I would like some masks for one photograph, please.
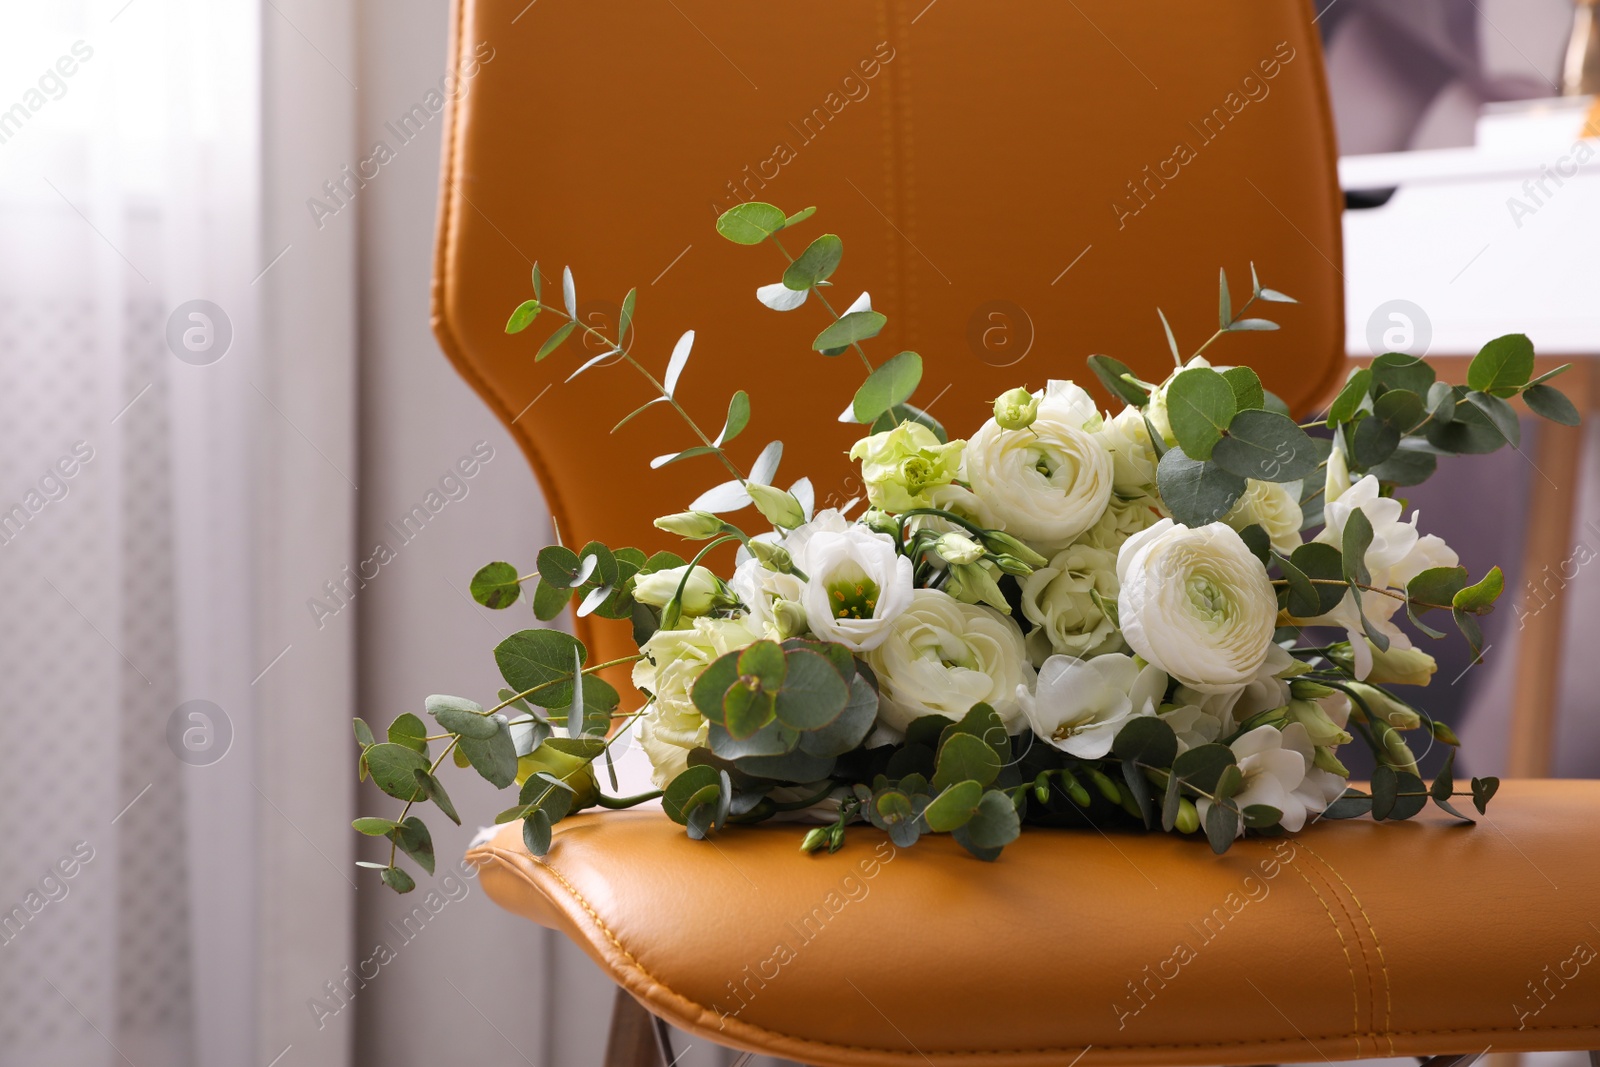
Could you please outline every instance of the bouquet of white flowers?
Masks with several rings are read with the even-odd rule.
[[[1249,308],[1292,299],[1258,283],[1236,313],[1223,272],[1218,331],[1186,359],[1166,327],[1176,369],[1163,383],[1144,382],[1112,358],[1091,356],[1090,370],[1123,407],[1111,414],[1071,380],[1004,392],[988,421],[962,441],[910,402],[922,374],[922,358],[908,351],[875,365],[862,347],[886,324],[865,294],[839,314],[826,299],[843,244],[827,233],[791,257],[780,237],[811,216],[748,202],[720,218],[718,232],[740,245],[774,244],[788,261],[781,280],[755,291],[766,307],[791,312],[813,295],[833,319],[813,342],[818,353],[858,353],[868,374],[840,420],[867,427],[854,449],[867,499],[816,512],[810,481],[772,485],[783,446],[773,441],[743,471],[729,449],[751,421],[748,394],[734,392],[720,434],[704,433],[674,397],[695,338],[683,335],[658,379],[630,349],[635,292],[625,297],[615,339],[579,322],[572,272],[563,270],[560,305],[544,303],[542,275],[506,327],[518,334],[544,312],[564,320],[534,356],[546,359],[577,329],[599,337],[605,349],[571,376],[608,364],[633,368],[683,418],[699,443],[657,458],[651,466],[710,456],[733,475],[655,526],[701,545],[692,557],[600,544],[545,547],[532,574],[491,562],[471,582],[478,603],[507,609],[530,587],[535,616],[550,622],[568,609],[632,623],[638,654],[592,665],[581,641],[552,627],[522,630],[494,650],[507,687],[490,706],[453,695],[427,698],[436,733],[414,714],[401,715],[381,743],[359,718],[360,772],[406,806],[396,819],[358,818],[355,829],[393,842],[382,880],[403,893],[415,883],[394,861],[398,851],[433,871],[432,838],[411,807],[427,800],[460,822],[437,773],[447,756],[519,797],[496,821],[520,820],[531,852],[548,851],[554,823],[586,807],[623,808],[655,799],[694,839],[787,813],[818,823],[802,836],[803,850],[838,849],[850,824],[868,822],[905,847],[925,833],[949,833],[976,857],[993,860],[1024,825],[1129,825],[1204,836],[1218,853],[1243,834],[1297,832],[1317,818],[1407,819],[1431,802],[1468,823],[1451,798],[1469,795],[1481,814],[1499,783],[1484,777],[1456,793],[1451,732],[1386,687],[1427,684],[1436,666],[1397,620],[1434,639],[1426,613],[1445,611],[1478,653],[1479,623],[1503,588],[1498,568],[1474,583],[1441,538],[1423,532],[1395,491],[1428,478],[1440,455],[1491,452],[1519,437],[1511,396],[1554,421],[1577,421],[1565,396],[1533,373],[1533,346],[1520,334],[1492,340],[1471,363],[1466,387],[1442,383],[1422,359],[1389,353],[1354,371],[1323,417],[1300,425],[1250,368],[1208,363],[1211,346],[1230,332],[1277,329]],[[618,799],[599,786],[617,738],[635,735],[651,762],[656,792]],[[1358,735],[1377,757],[1370,794],[1350,788],[1338,749]],[[1422,731],[1451,750],[1431,786],[1421,780],[1405,732]],[[644,702],[633,711],[597,672],[627,663]],[[715,549],[737,543],[731,574],[705,565]],[[736,515],[752,507],[771,528],[757,532]]]

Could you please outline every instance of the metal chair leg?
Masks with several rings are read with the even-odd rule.
[[[660,1067],[671,1060],[662,1058],[655,1027],[657,1019],[624,990],[618,987],[615,996],[604,1063],[606,1067]]]
[[[1437,1056],[1424,1060],[1420,1067],[1469,1067],[1485,1054],[1483,1052],[1469,1054]]]

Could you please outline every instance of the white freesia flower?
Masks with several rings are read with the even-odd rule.
[[[1026,686],[1018,686],[1017,698],[1035,734],[1053,746],[1081,759],[1100,759],[1109,753],[1117,733],[1130,718],[1154,714],[1167,684],[1167,676],[1154,665],[1143,666],[1130,655],[1110,654],[1087,659],[1059,655],[1048,658],[1040,669],[1035,690],[1031,694]]]
[[[639,742],[651,764],[653,782],[660,789],[687,768],[687,757],[690,750],[706,745],[708,724],[690,699],[691,688],[706,666],[724,654],[751,644],[759,636],[741,619],[695,618],[689,628],[657,631],[639,650],[647,657],[634,663],[632,678],[634,685],[655,695],[655,700],[640,718]]]
[[[1163,709],[1159,715],[1173,730],[1177,737],[1179,754],[1199,746],[1216,741],[1222,735],[1224,726],[1232,726],[1223,718],[1193,703]]]
[[[1085,658],[1122,650],[1125,645],[1113,619],[1102,609],[1101,604],[1114,604],[1117,596],[1116,555],[1112,552],[1079,542],[1057,553],[1047,564],[1021,580],[1021,605],[1024,616],[1036,626],[1026,637],[1029,653],[1036,666],[1055,653]]]
[[[805,632],[807,627],[803,599],[806,585],[797,575],[770,570],[757,559],[749,558],[738,564],[729,585],[733,592],[749,610],[749,623],[767,638],[780,641]]]
[[[1361,510],[1373,529],[1373,539],[1364,557],[1373,588],[1403,591],[1411,579],[1429,568],[1457,566],[1459,556],[1435,535],[1419,535],[1417,528],[1419,513],[1414,510],[1409,522],[1403,520],[1404,506],[1396,499],[1380,496],[1377,478],[1367,474],[1325,507],[1325,527],[1315,540],[1338,547],[1342,545],[1345,526],[1353,510]],[[1332,625],[1344,628],[1349,636],[1357,677],[1364,679],[1372,668],[1372,648],[1363,638],[1362,613],[1375,629],[1388,637],[1391,648],[1402,650],[1413,648],[1410,638],[1392,619],[1403,605],[1398,598],[1377,593],[1364,595],[1359,610],[1351,593],[1347,591],[1338,605],[1327,614],[1303,621],[1308,625]]]
[[[932,714],[957,721],[976,703],[990,703],[1012,734],[1019,731],[1024,722],[1016,691],[1031,688],[1035,673],[1026,656],[1021,632],[1012,621],[990,608],[960,602],[938,590],[920,589],[912,593],[910,606],[889,624],[888,637],[865,657],[879,680],[881,692],[879,724],[902,733],[912,720]]]
[[[1347,459],[1336,440],[1329,456],[1325,471],[1324,504],[1329,504],[1338,500],[1351,486]]]
[[[839,643],[859,653],[877,647],[889,633],[889,627],[911,601],[913,568],[910,560],[898,552],[891,538],[860,525],[849,525],[835,512],[826,512],[790,536],[785,543],[797,567],[807,575],[802,601],[810,631],[822,640]]]
[[[1220,522],[1193,529],[1165,519],[1125,541],[1118,558],[1119,618],[1124,637],[1133,650],[1188,687],[1208,693],[1238,687],[1252,680],[1268,655],[1277,615],[1277,599],[1264,567],[1245,545],[1237,532]]]
[[[1299,503],[1302,481],[1280,483],[1249,479],[1245,493],[1241,495],[1222,521],[1239,531],[1253,524],[1260,525],[1265,531],[1274,550],[1286,556],[1302,544],[1301,529],[1303,513]]]
[[[1100,433],[1101,443],[1113,458],[1113,489],[1121,498],[1128,499],[1155,493],[1158,459],[1153,448],[1149,431],[1141,410],[1128,405],[1116,416],[1105,421]]]
[[[1304,728],[1294,724],[1282,731],[1271,725],[1261,726],[1239,737],[1229,746],[1235,755],[1243,781],[1242,787],[1230,800],[1241,810],[1253,805],[1267,805],[1282,812],[1281,825],[1292,833],[1303,828],[1307,813],[1305,801],[1297,792],[1304,784],[1309,762],[1294,746],[1294,741],[1303,740]],[[1199,798],[1196,805],[1203,824],[1212,803],[1209,799]],[[1302,738],[1290,738],[1291,731],[1298,731]],[[1236,834],[1243,837],[1242,819]],[[1310,750],[1309,741],[1305,741],[1306,750]]]
[[[1054,381],[1043,393],[1037,418],[1026,430],[1003,430],[992,417],[968,441],[962,469],[977,501],[984,525],[1004,531],[1048,550],[1061,548],[1099,521],[1112,494],[1113,463],[1098,434],[1084,427],[1101,421],[1091,399],[1077,385]]]
[[[1256,714],[1285,707],[1290,702],[1291,694],[1288,678],[1300,668],[1300,662],[1281,646],[1271,644],[1261,665],[1252,679],[1240,686],[1203,692],[1179,685],[1174,699],[1198,706],[1228,725],[1241,723]]]
[[[635,583],[633,598],[641,603],[658,608],[664,607],[675,596],[689,566],[685,565],[640,576]],[[713,572],[702,566],[695,566],[684,586],[680,606],[682,614],[686,616],[703,615],[710,611],[721,589],[721,584]]]

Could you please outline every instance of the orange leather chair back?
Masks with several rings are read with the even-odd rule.
[[[1217,269],[1227,268],[1236,307],[1248,294],[1252,259],[1264,284],[1299,298],[1299,305],[1266,305],[1284,329],[1225,337],[1213,352],[1222,362],[1247,361],[1296,410],[1324,395],[1344,360],[1339,187],[1319,42],[1305,0],[817,0],[800,8],[736,0],[455,0],[453,51],[457,80],[449,108],[433,296],[434,329],[445,352],[514,434],[532,464],[566,542],[671,547],[650,518],[679,510],[726,473],[709,457],[651,471],[648,459],[696,443],[674,413],[659,405],[611,435],[612,424],[653,394],[631,369],[611,366],[562,382],[599,348],[574,339],[538,365],[534,351],[561,320],[545,315],[519,337],[502,333],[509,311],[532,294],[528,270],[537,259],[558,302],[560,267],[570,263],[584,320],[611,330],[628,287],[639,287],[634,354],[659,375],[680,332],[694,328],[698,338],[678,395],[709,434],[717,432],[734,388],[751,393],[753,423],[732,449],[745,466],[769,439],[785,440],[779,485],[810,475],[820,505],[854,496],[846,452],[861,430],[835,422],[865,373],[854,355],[829,360],[809,348],[829,319],[816,300],[782,315],[758,305],[753,290],[780,278],[785,262],[773,247],[737,247],[715,234],[715,217],[740,200],[767,200],[790,212],[815,204],[819,213],[787,238],[792,254],[824,231],[841,235],[846,251],[830,293],[838,309],[867,289],[889,325],[868,347],[876,363],[905,348],[920,351],[927,367],[917,398],[958,437],[974,431],[1004,388],[1068,376],[1087,382],[1086,356],[1105,352],[1158,381],[1173,365],[1155,308],[1163,307],[1187,355],[1217,329]],[[602,637],[600,651],[627,652],[622,633]]]

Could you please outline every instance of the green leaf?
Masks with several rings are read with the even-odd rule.
[[[535,357],[536,362],[542,361],[555,351],[571,334],[575,329],[577,324],[573,321],[568,321],[559,327],[540,347]]]
[[[1149,395],[1145,390],[1128,379],[1134,376],[1130,367],[1123,363],[1108,356],[1096,354],[1087,358],[1088,365],[1104,387],[1114,396],[1133,406],[1142,408],[1149,402]]]
[[[691,699],[698,711],[709,721],[717,724],[724,723],[724,697],[738,680],[738,651],[732,651],[721,656],[706,667],[695,680],[690,691]]]
[[[932,832],[949,832],[963,825],[971,819],[982,799],[984,792],[983,786],[977,781],[962,781],[949,786],[939,793],[923,812],[923,818]]]
[[[548,853],[553,843],[552,825],[547,814],[541,810],[536,810],[523,820],[523,835],[524,845],[533,856],[542,857]]]
[[[737,205],[722,214],[717,220],[716,229],[722,236],[735,243],[746,245],[757,245],[786,226],[785,214],[773,205],[761,202],[749,202]]]
[[[834,757],[843,756],[859,746],[870,731],[876,719],[879,703],[878,691],[864,675],[858,674],[850,681],[850,698],[844,709],[836,719],[827,726],[802,733],[799,738],[800,748],[809,755],[820,757]]]
[[[363,719],[358,717],[353,719],[353,730],[359,744],[365,747],[375,743],[375,738],[370,728]]]
[[[689,766],[667,785],[663,798],[663,808],[670,818],[681,825],[687,825],[689,815],[695,808],[707,803],[715,804],[721,788],[721,774],[716,768],[705,765]]]
[[[1218,465],[1190,458],[1180,446],[1174,446],[1163,455],[1158,466],[1158,491],[1162,501],[1178,522],[1191,527],[1199,527],[1221,520],[1247,488],[1245,479],[1224,469]]]
[[[531,280],[536,299],[542,300],[542,276],[537,261],[533,265],[531,271]]]
[[[1337,547],[1318,542],[1308,542],[1295,549],[1290,558],[1294,567],[1301,571],[1307,578],[1322,581],[1344,581],[1343,556]],[[1316,592],[1319,609],[1307,615],[1295,614],[1299,617],[1313,617],[1332,611],[1343,598],[1345,590],[1343,586],[1309,583]]]
[[[730,736],[737,741],[747,740],[774,720],[775,695],[757,685],[752,685],[741,678],[728,688],[722,699],[722,720]]]
[[[1222,804],[1212,803],[1207,810],[1204,829],[1210,846],[1217,855],[1223,854],[1233,845],[1239,826],[1239,815],[1232,807]]]
[[[1402,434],[1408,433],[1421,423],[1428,413],[1422,395],[1408,389],[1392,388],[1380,395],[1374,402],[1372,416],[1392,426]]]
[[[388,727],[387,736],[389,741],[409,748],[424,756],[428,754],[428,745],[426,741],[427,729],[421,719],[410,713],[403,713]]]
[[[847,349],[850,345],[876,336],[883,328],[887,321],[887,317],[877,311],[858,311],[848,313],[821,331],[813,342],[813,349],[826,354]]]
[[[804,650],[794,650],[786,653],[786,677],[782,688],[777,694],[775,711],[779,721],[796,730],[814,730],[827,726],[840,716],[850,700],[850,688],[836,668],[818,653]]]
[[[1457,400],[1456,389],[1447,383],[1435,381],[1428,389],[1425,395],[1426,405],[1434,422],[1440,424],[1448,423],[1453,419]]]
[[[500,720],[494,734],[485,739],[462,736],[456,745],[467,757],[471,765],[484,778],[498,788],[506,788],[516,779],[518,765],[518,756],[509,725]]]
[[[414,749],[391,742],[370,746],[366,751],[367,764],[373,780],[385,793],[404,801],[413,801],[421,798],[421,791],[414,776],[417,770],[427,771],[430,763]]]
[[[1265,392],[1259,376],[1251,368],[1243,366],[1234,366],[1219,372],[1229,384],[1234,394],[1236,407],[1239,412],[1263,408],[1265,403]]]
[[[1344,579],[1350,583],[1370,584],[1371,578],[1365,559],[1365,553],[1370,548],[1373,537],[1373,530],[1369,520],[1361,509],[1356,508],[1351,510],[1346,520],[1343,532],[1341,553]]]
[[[425,702],[425,710],[434,717],[442,728],[450,732],[481,740],[491,738],[499,729],[499,722],[496,715],[487,714],[482,706],[465,698],[443,695],[430,695]]]
[[[1210,743],[1192,748],[1177,756],[1172,765],[1172,772],[1197,790],[1207,793],[1212,793],[1225,771],[1237,764],[1236,756],[1228,746],[1217,743]]]
[[[946,443],[948,439],[947,432],[940,422],[924,411],[908,403],[897,405],[875,419],[869,429],[869,433],[874,434],[892,429],[905,422],[915,422],[928,428],[940,443]]]
[[[1001,761],[992,747],[976,736],[965,733],[954,733],[947,736],[939,747],[936,760],[936,770],[930,784],[934,790],[941,791],[963,781],[975,781],[981,786],[987,786],[995,781],[1001,769]]]
[[[434,848],[430,833],[421,819],[416,816],[409,816],[388,835],[401,850],[430,875],[435,872],[435,859]]]
[[[786,219],[784,224],[785,228],[791,227],[810,218],[818,209],[814,206],[809,206],[790,216]]]
[[[1561,425],[1576,426],[1581,422],[1579,413],[1573,404],[1559,389],[1549,385],[1539,384],[1530,386],[1520,394],[1529,408],[1536,414]]]
[[[1473,394],[1459,388],[1452,390],[1457,402],[1449,422],[1433,421],[1423,431],[1430,444],[1449,454],[1486,454],[1495,452],[1506,443],[1506,435],[1485,410],[1469,400]],[[1475,394],[1486,399],[1486,394]]]
[[[352,823],[353,828],[366,836],[382,836],[387,834],[399,824],[391,820],[372,817],[356,818]]]
[[[1173,332],[1169,323],[1161,309],[1157,308],[1158,317],[1162,324],[1165,337],[1169,346],[1169,350],[1176,366],[1182,367],[1184,361],[1180,352]]]
[[[1240,410],[1227,427],[1227,435],[1215,443],[1211,457],[1218,466],[1240,477],[1272,482],[1300,481],[1315,472],[1322,460],[1314,441],[1291,419],[1277,413],[1259,409]]]
[[[1404,353],[1392,352],[1379,355],[1372,362],[1374,392],[1381,392],[1392,389],[1406,390],[1419,394],[1426,394],[1437,379],[1434,370],[1421,357]]]
[[[1401,434],[1392,425],[1374,417],[1368,416],[1361,419],[1355,424],[1354,433],[1350,435],[1351,447],[1350,456],[1351,466],[1359,470],[1380,464],[1392,456],[1398,448],[1401,441]]]
[[[1371,813],[1373,801],[1370,796],[1354,789],[1347,789],[1345,793],[1326,808],[1321,818],[1339,820],[1360,817]]]
[[[757,678],[764,689],[774,693],[783,686],[787,670],[787,666],[784,649],[776,642],[768,640],[758,640],[739,652],[736,664],[739,675]]]
[[[626,345],[626,336],[633,322],[637,293],[637,288],[631,288],[622,301],[618,322],[616,341],[619,346]]]
[[[1156,716],[1138,716],[1128,720],[1116,735],[1112,745],[1112,754],[1125,761],[1136,762],[1155,768],[1169,768],[1178,755],[1178,742],[1174,731],[1167,722]]]
[[[540,302],[536,299],[531,299],[523,302],[513,311],[505,327],[505,333],[510,334],[520,333],[528,327],[540,311]]]
[[[402,894],[410,892],[415,889],[415,882],[407,872],[398,867],[387,867],[382,870],[380,877],[384,883],[397,892]]]
[[[1471,789],[1474,805],[1480,814],[1486,814],[1486,809],[1490,801],[1499,788],[1500,781],[1497,777],[1490,776],[1481,778],[1474,777],[1471,781]]]
[[[919,384],[923,373],[923,362],[920,355],[911,351],[904,351],[892,357],[873,370],[857,391],[853,399],[851,413],[855,423],[870,424],[880,415],[909,399]]]
[[[586,659],[587,652],[576,638],[560,631],[549,629],[529,629],[513,634],[495,647],[495,659],[505,681],[514,692],[522,693],[540,686],[546,687],[528,697],[534,704],[544,707],[563,707],[571,702],[573,649],[580,649],[581,659]]]
[[[1233,321],[1227,328],[1229,332],[1268,331],[1277,331],[1280,327],[1276,322],[1262,318],[1247,318]]]
[[[1459,590],[1454,595],[1451,601],[1452,607],[1457,610],[1477,614],[1487,613],[1491,609],[1503,590],[1504,582],[1503,575],[1499,567],[1495,566],[1477,583]]]
[[[842,241],[835,234],[824,234],[813,241],[786,269],[782,279],[784,286],[792,291],[804,291],[814,287],[831,276],[837,268],[842,257]]]
[[[1232,303],[1225,268],[1219,268],[1219,327],[1226,330],[1233,321],[1232,314]]]
[[[731,397],[725,423],[714,444],[719,447],[732,442],[748,426],[751,410],[749,396],[745,391],[739,390]]]
[[[507,608],[517,601],[521,593],[521,586],[516,568],[506,562],[496,561],[483,566],[473,577],[470,584],[471,597],[479,604],[496,610]]]
[[[1284,606],[1291,616],[1297,618],[1312,618],[1322,613],[1318,587],[1309,581],[1308,576],[1288,558],[1276,556],[1279,566],[1287,581],[1286,598]]]
[[[1528,382],[1532,374],[1535,355],[1531,340],[1524,334],[1509,334],[1488,342],[1473,359],[1468,367],[1467,382],[1469,388],[1503,398],[1513,396]]]
[[[1020,836],[1021,824],[1017,809],[1004,793],[997,791],[984,792],[970,819],[963,825],[954,829],[953,835],[958,843],[980,859],[990,861],[996,858],[1002,848]]]
[[[541,621],[552,621],[565,611],[572,594],[570,588],[563,585],[554,585],[541,578],[534,590],[533,603],[535,616]]]
[[[1397,486],[1412,486],[1422,484],[1437,471],[1437,457],[1434,453],[1408,448],[1406,440],[1402,440],[1399,448],[1387,459],[1369,468],[1368,472],[1382,482]]]
[[[1209,460],[1213,448],[1227,429],[1237,411],[1233,389],[1220,373],[1210,369],[1197,367],[1180,372],[1168,386],[1166,396],[1169,422],[1180,446],[1189,457],[1198,460]]]
[[[1406,589],[1408,600],[1419,615],[1438,606],[1453,605],[1454,596],[1467,586],[1468,573],[1463,566],[1430,568],[1419,573],[1408,583]]]
[[[1329,408],[1326,424],[1329,428],[1350,421],[1358,410],[1372,387],[1373,373],[1369,368],[1359,368],[1353,371]]]
[[[1454,790],[1453,766],[1455,755],[1454,750],[1448,750],[1444,763],[1434,780],[1429,790],[1431,798],[1437,802],[1448,801]]]

